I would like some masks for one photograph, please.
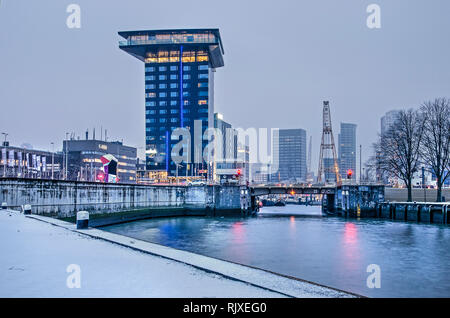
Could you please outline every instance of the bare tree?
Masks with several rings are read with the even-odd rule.
[[[421,153],[424,164],[430,167],[431,171],[436,175],[438,191],[437,192],[437,202],[442,202],[442,187],[446,179],[450,177],[450,100],[445,98],[438,98],[433,101],[429,101],[424,103],[421,108],[422,113],[425,120],[423,135],[423,143],[421,149]]]
[[[422,141],[424,122],[423,116],[417,111],[411,109],[404,111],[400,111],[398,118],[385,134],[379,136],[379,141],[374,145],[375,155],[373,161],[379,174],[397,177],[404,182],[408,190],[408,202],[412,201],[412,180],[414,175],[418,170],[420,163],[420,149]]]

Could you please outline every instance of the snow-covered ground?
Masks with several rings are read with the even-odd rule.
[[[285,295],[305,297],[343,297],[350,296],[327,288],[291,279],[240,265],[214,259],[203,256],[94,229],[76,232],[74,225],[61,221],[37,216],[27,217],[17,212],[0,210],[0,297],[281,297]],[[77,278],[72,270],[79,267],[80,288],[69,288],[66,281],[76,282]]]

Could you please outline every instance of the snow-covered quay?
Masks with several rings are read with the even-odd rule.
[[[352,297],[349,294],[306,282],[289,278],[257,269],[134,239],[96,229],[78,231],[73,224],[54,219],[38,216],[26,216],[18,212],[9,210],[0,210],[0,297],[195,297],[305,297]],[[75,279],[80,285],[74,284],[74,274],[79,274]]]

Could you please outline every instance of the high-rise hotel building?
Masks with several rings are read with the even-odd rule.
[[[188,128],[191,133],[191,147],[187,153],[190,158],[190,162],[194,162],[194,155],[198,158],[203,154],[194,154],[199,151],[194,149],[194,121],[202,120],[202,135],[206,129],[214,127],[214,75],[215,69],[224,66],[223,56],[224,52],[219,31],[218,29],[179,29],[171,30],[126,31],[118,33],[126,40],[118,42],[121,49],[145,63],[145,99],[146,133],[146,166],[148,170],[165,170],[171,175],[175,175],[176,165],[170,158],[172,147],[179,142],[179,138],[171,138],[172,131],[177,128]],[[178,174],[198,175],[208,169],[208,163],[204,161],[196,165],[182,163],[178,168]],[[202,150],[208,142],[203,140]]]

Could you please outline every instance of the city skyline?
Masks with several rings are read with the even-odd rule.
[[[76,131],[82,135],[86,128],[104,126],[113,132],[112,139],[120,139],[139,148],[141,158],[145,141],[142,131],[145,124],[142,119],[144,86],[141,79],[143,72],[140,62],[131,60],[116,47],[118,30],[190,27],[216,27],[221,30],[227,50],[225,61],[227,66],[216,75],[216,110],[223,113],[234,127],[303,128],[313,137],[313,171],[317,165],[320,135],[321,101],[331,100],[334,127],[341,122],[353,122],[366,129],[359,131],[358,139],[363,146],[363,163],[367,159],[379,128],[378,119],[390,109],[416,107],[429,98],[447,95],[449,65],[445,62],[448,43],[438,40],[447,33],[449,21],[441,17],[450,5],[442,0],[434,4],[378,1],[382,9],[382,29],[372,31],[365,26],[366,5],[336,4],[328,0],[320,4],[285,1],[273,8],[265,1],[256,7],[248,3],[240,4],[239,19],[230,19],[237,3],[232,1],[224,5],[220,15],[212,14],[214,10],[203,5],[206,1],[198,1],[195,9],[181,2],[170,1],[170,6],[136,1],[134,6],[97,2],[80,1],[82,26],[77,30],[66,28],[66,4],[13,2],[3,1],[0,10],[0,31],[2,36],[0,92],[3,108],[7,113],[0,122],[12,145],[31,144],[37,149],[50,149],[50,142],[61,143],[66,131]],[[280,51],[284,56],[279,62],[267,63],[267,56],[274,62]],[[171,7],[170,19],[160,13]],[[277,18],[269,27],[266,22],[269,17]],[[286,49],[278,50],[282,42]],[[286,41],[293,38],[300,41]]]

